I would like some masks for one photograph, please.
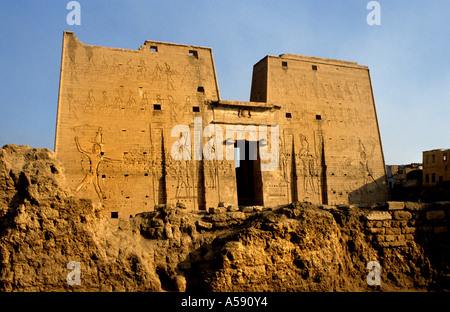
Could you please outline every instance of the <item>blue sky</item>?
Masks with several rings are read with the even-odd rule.
[[[450,0],[421,1],[379,0],[381,7],[381,26],[369,26],[366,22],[368,0],[303,0],[279,1],[223,0],[155,1],[79,0],[81,7],[81,26],[66,24],[67,0],[30,1],[18,0],[1,0],[0,5],[0,146],[11,143],[53,149],[56,118],[62,39],[63,30],[74,31],[79,40],[86,44],[133,49],[137,49],[147,40],[152,40],[213,47],[221,99],[249,101],[252,70],[253,65],[266,55],[289,53],[355,61],[370,68],[386,164],[403,164],[421,161],[421,151],[439,148],[450,148]]]

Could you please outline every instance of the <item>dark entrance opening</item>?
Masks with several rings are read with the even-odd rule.
[[[238,140],[235,144],[235,159],[236,181],[238,200],[238,205],[242,206],[263,205],[262,179],[258,142],[256,141]]]

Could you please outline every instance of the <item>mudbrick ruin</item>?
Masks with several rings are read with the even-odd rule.
[[[238,207],[222,203],[208,210],[188,210],[182,203],[158,205],[151,211],[140,213],[131,218],[111,219],[102,215],[102,207],[91,200],[78,197],[68,185],[61,163],[52,151],[24,146],[6,145],[0,152],[0,260],[1,266],[0,291],[375,291],[430,291],[449,290],[449,264],[448,224],[450,209],[450,203],[423,204],[408,202],[388,202],[384,205],[356,206],[347,204],[326,205],[303,202],[263,207],[259,206]],[[381,268],[381,286],[368,286],[366,278],[369,272],[366,267],[370,261],[379,261]],[[81,285],[69,286],[66,280],[68,274],[67,263],[77,261],[81,268]]]
[[[450,290],[448,227],[450,212],[450,202],[425,203],[389,201],[385,166],[368,68],[351,62],[287,54],[265,57],[254,66],[250,102],[221,100],[211,48],[147,41],[137,51],[84,45],[70,32],[64,32],[63,42],[55,151],[7,144],[0,151],[0,291],[208,291],[433,291]],[[381,283],[369,283],[369,263],[378,262]],[[71,264],[76,262],[79,281],[68,280]]]

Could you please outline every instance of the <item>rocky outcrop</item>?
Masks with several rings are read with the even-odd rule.
[[[128,219],[107,219],[100,216],[101,207],[93,205],[91,201],[76,197],[66,185],[63,169],[52,151],[24,146],[6,145],[0,152],[0,291],[271,291],[420,291],[448,289],[441,276],[448,273],[447,258],[440,254],[448,252],[448,240],[440,243],[440,250],[433,250],[433,258],[425,241],[410,239],[407,244],[386,245],[387,230],[393,232],[394,223],[384,223],[373,214],[373,207],[361,208],[350,206],[318,206],[303,202],[275,207],[235,207],[222,204],[218,209],[189,212],[181,205],[157,205],[153,211],[142,213]],[[366,265],[372,261],[379,261],[381,268],[381,286],[369,286],[366,279],[369,272]],[[67,278],[73,269],[68,265],[73,260],[80,265],[80,285],[69,285]],[[396,211],[395,218],[408,223],[414,214]],[[442,220],[437,212],[428,216]],[[387,209],[391,219],[395,212]]]

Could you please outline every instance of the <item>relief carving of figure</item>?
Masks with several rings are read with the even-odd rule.
[[[77,107],[75,104],[78,100],[76,97],[75,99],[72,93],[68,93],[67,98],[67,100],[69,104],[69,116],[72,116],[77,119],[78,118],[77,111]]]
[[[367,151],[366,147],[362,142],[360,138],[358,138],[359,147],[360,153],[360,160],[361,172],[363,176],[364,185],[363,187],[366,192],[368,192],[368,185],[372,180],[375,184],[379,189],[380,187],[378,183],[373,176],[372,171],[369,164],[371,159],[373,156],[373,146],[370,152]]]
[[[104,196],[99,184],[99,168],[100,164],[104,161],[109,162],[121,162],[118,160],[114,160],[104,156],[102,149],[102,141],[101,127],[96,135],[95,141],[92,146],[92,150],[90,152],[85,150],[81,147],[77,136],[75,137],[75,141],[77,149],[80,153],[87,157],[89,161],[89,170],[83,179],[78,185],[75,190],[75,193],[78,193],[81,189],[86,188],[90,185],[93,185],[95,192],[102,203],[104,199]],[[99,139],[101,143],[97,142]]]
[[[175,197],[178,199],[180,196],[181,190],[184,186],[185,190],[185,196],[188,197],[190,196],[189,177],[189,170],[187,162],[183,159],[177,161],[178,165],[177,180],[177,185]]]
[[[302,162],[302,170],[303,182],[304,193],[310,194],[317,193],[318,189],[316,188],[315,181],[318,176],[317,157],[313,156],[310,152],[309,143],[304,135],[300,134],[300,140],[301,144],[300,153],[300,158]]]
[[[285,150],[285,147],[283,142],[281,138],[280,139],[280,149],[279,147],[280,155],[280,161],[281,171],[282,177],[285,182],[289,183],[289,177],[288,168],[288,164],[287,166],[288,161]]]
[[[93,95],[93,89],[90,89],[88,93],[88,95],[86,101],[84,103],[84,111],[85,113],[87,109],[93,110],[95,103],[95,99]]]
[[[145,91],[142,95],[141,100],[139,104],[139,113],[146,113],[149,102],[148,104],[147,92]]]
[[[167,79],[167,89],[170,90],[175,90],[174,84],[174,80],[173,80],[172,76],[174,73],[174,72],[171,68],[169,64],[165,63],[166,70],[165,71]]]
[[[147,78],[146,77],[147,69],[144,60],[140,60],[140,64],[138,65],[137,74],[137,78],[138,80]]]

